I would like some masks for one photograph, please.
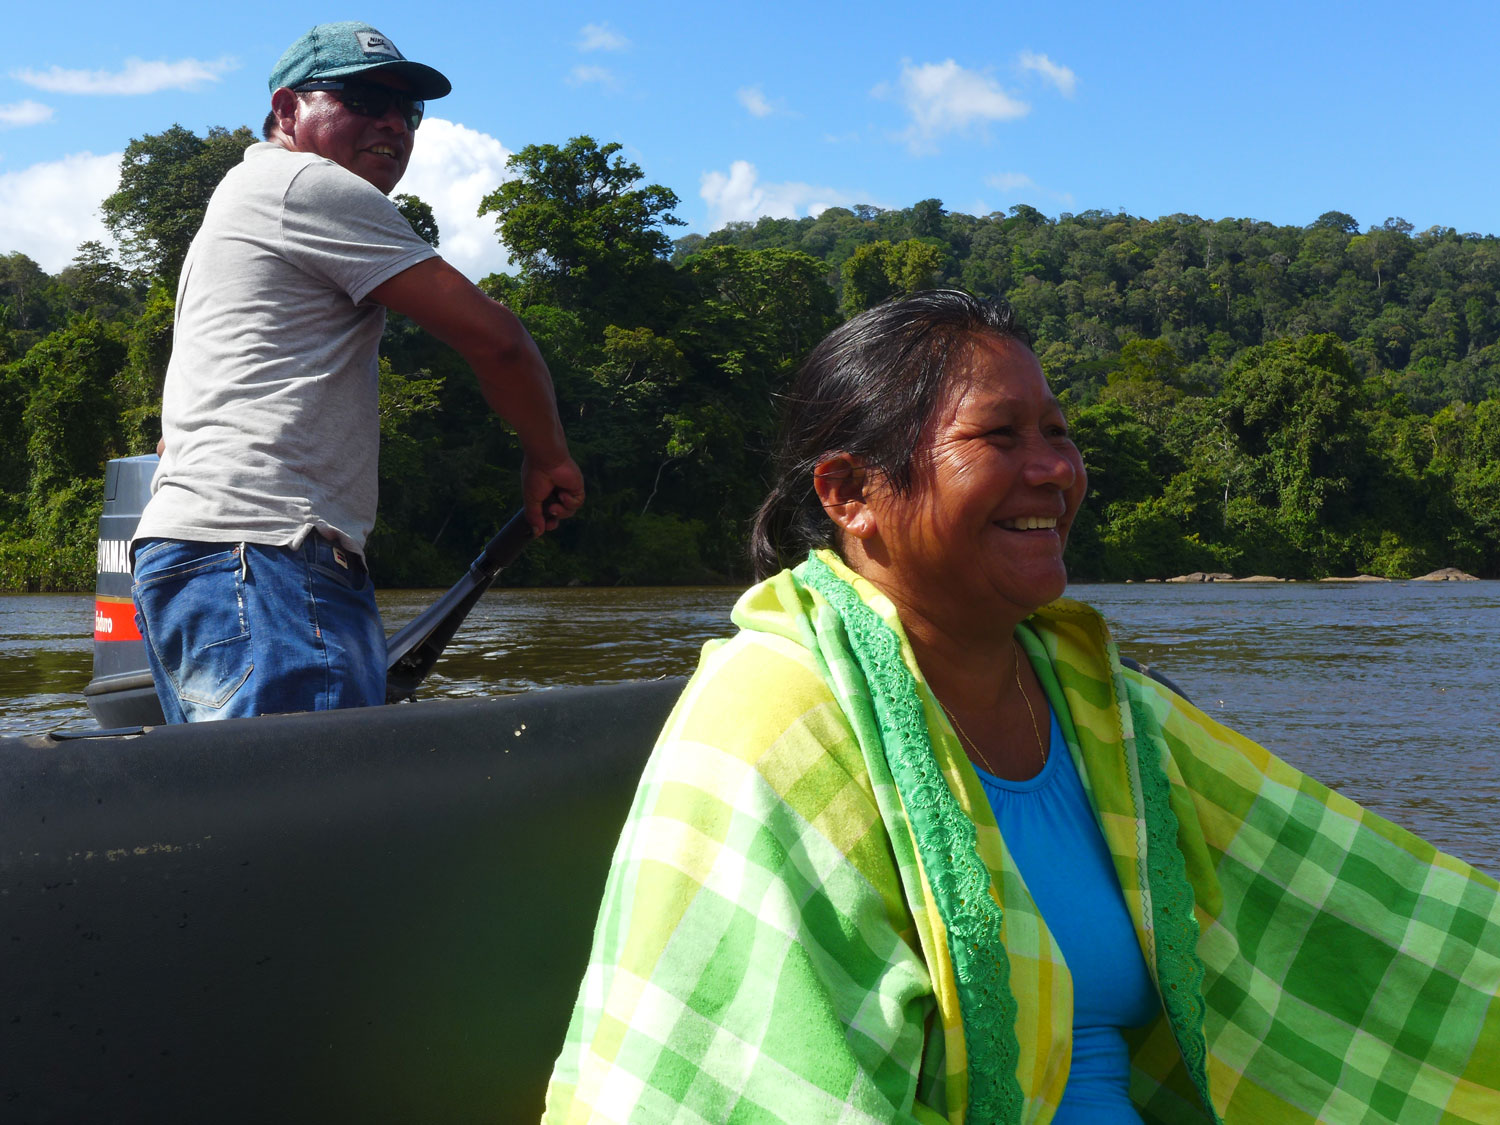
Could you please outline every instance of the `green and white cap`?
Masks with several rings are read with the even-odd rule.
[[[378,70],[399,75],[410,83],[412,96],[424,100],[440,98],[451,92],[451,82],[436,69],[406,59],[390,39],[374,28],[361,22],[346,21],[316,25],[287,49],[271,72],[268,85],[271,91],[284,87],[294,88],[307,82],[348,77]]]

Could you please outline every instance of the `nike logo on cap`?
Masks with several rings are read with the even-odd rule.
[[[400,59],[405,59],[395,45],[382,35],[372,32],[357,32],[356,36],[365,55],[378,55]]]

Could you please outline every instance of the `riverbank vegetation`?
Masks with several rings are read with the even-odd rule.
[[[832,207],[815,217],[731,224],[706,236],[675,231],[677,196],[620,155],[620,146],[583,137],[525,148],[511,160],[514,176],[484,199],[515,270],[481,284],[522,316],[550,364],[571,442],[590,486],[586,510],[529,551],[504,580],[531,583],[670,583],[744,579],[746,522],[762,494],[777,395],[808,348],[839,320],[891,296],[944,284],[1010,300],[1031,332],[1045,371],[1067,406],[1091,481],[1069,550],[1070,572],[1080,580],[1164,578],[1193,570],[1303,578],[1362,573],[1401,579],[1451,565],[1485,578],[1500,578],[1500,238],[1436,227],[1419,232],[1397,217],[1363,230],[1351,216],[1332,210],[1301,226],[1180,214],[1151,219],[1106,210],[1048,216],[1026,205],[979,217],[949,211],[935,198],[898,210]],[[253,138],[246,128],[200,136],[177,127],[130,142],[119,189],[101,208],[123,248],[123,263],[92,242],[55,276],[18,252],[0,256],[0,508],[0,589],[91,588],[103,461],[155,449],[177,273],[212,187]],[[463,362],[409,323],[391,316],[381,359],[381,516],[369,546],[372,568],[384,586],[448,584],[517,503],[518,450],[509,431],[489,415]],[[396,197],[415,229],[439,246],[441,233],[422,200]]]

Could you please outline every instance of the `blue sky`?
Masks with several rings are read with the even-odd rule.
[[[170,127],[257,126],[269,103],[265,77],[282,50],[313,22],[358,17],[384,31],[407,56],[443,69],[455,93],[430,105],[403,189],[434,205],[447,257],[475,278],[506,264],[490,220],[474,217],[478,199],[504,178],[506,157],[528,143],[561,143],[579,133],[621,143],[648,179],[677,192],[683,234],[765,214],[795,216],[859,202],[894,208],[936,196],[951,210],[983,214],[1026,202],[1050,215],[1096,208],[1154,217],[1177,212],[1305,225],[1327,209],[1349,212],[1365,227],[1399,215],[1416,225],[1500,234],[1500,3],[1156,3],[828,3],[473,4],[234,9],[164,0],[121,17],[117,4],[11,4],[0,84],[0,253],[21,250],[56,272],[84,239],[101,236],[96,204],[113,188],[121,151],[131,138]]]

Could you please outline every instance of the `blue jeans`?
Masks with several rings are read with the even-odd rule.
[[[185,722],[383,704],[385,699],[385,638],[371,583],[362,559],[313,533],[296,549],[247,543],[211,543],[158,539],[140,540],[135,553],[133,590],[138,623],[156,687],[168,722]]]

